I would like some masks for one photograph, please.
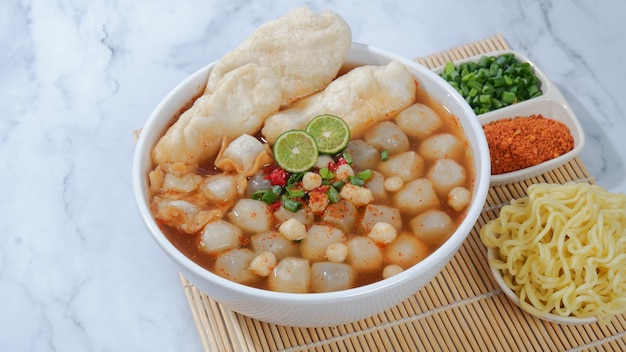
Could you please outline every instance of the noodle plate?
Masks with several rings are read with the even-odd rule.
[[[611,193],[599,186],[586,183],[568,183],[563,185],[553,184],[537,184],[529,186],[527,198],[513,200],[501,209],[499,217],[486,224],[480,231],[481,240],[487,247],[496,249],[496,257],[488,263],[491,267],[500,271],[505,282],[519,298],[522,309],[534,315],[553,314],[564,317],[571,316],[581,318],[595,317],[602,322],[608,322],[613,315],[626,313],[626,195]]]

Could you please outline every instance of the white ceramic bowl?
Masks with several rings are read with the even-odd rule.
[[[535,74],[541,82],[542,95],[528,100],[511,105],[486,113],[477,116],[482,125],[501,119],[522,116],[529,116],[535,114],[542,114],[544,118],[548,118],[562,122],[569,128],[574,140],[574,146],[572,150],[558,157],[528,168],[512,172],[491,176],[491,186],[513,183],[543,174],[566,163],[581,152],[585,143],[585,138],[583,130],[575,114],[559,90],[537,66],[525,56],[519,52],[508,50],[489,52],[488,56],[499,56],[506,53],[511,53],[522,62],[528,62],[532,67]],[[457,65],[468,62],[478,62],[485,53],[453,62]],[[443,66],[433,70],[440,74],[443,70]]]
[[[533,315],[540,319],[553,323],[566,324],[587,324],[597,322],[597,318],[593,317],[585,318],[580,318],[572,316],[562,316],[550,313],[543,315]],[[504,282],[501,270],[490,268],[495,280],[509,299],[521,308],[520,300],[516,293]],[[496,255],[496,251],[492,248],[488,248],[488,260],[494,259]]]
[[[370,46],[355,43],[350,50],[346,65],[385,64],[393,60],[403,63],[415,76],[423,88],[457,117],[466,133],[470,147],[473,151],[475,175],[473,187],[472,202],[461,225],[441,247],[418,264],[391,278],[361,287],[337,292],[308,294],[297,294],[274,292],[245,286],[220,277],[201,267],[177,250],[161,231],[150,213],[147,174],[153,167],[150,157],[150,152],[167,127],[171,124],[172,117],[195,95],[203,89],[209,72],[213,64],[208,65],[190,76],[173,89],[156,108],[144,126],[136,147],[133,164],[133,184],[136,201],[143,220],[154,240],[177,265],[179,269],[194,285],[225,306],[239,313],[267,322],[291,326],[314,327],[337,325],[351,322],[374,315],[400,303],[428,283],[445,265],[457,251],[469,233],[482,210],[489,186],[490,164],[488,149],[483,131],[475,115],[463,98],[440,77],[416,62]]]

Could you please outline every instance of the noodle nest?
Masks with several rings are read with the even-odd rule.
[[[553,184],[537,184],[529,186],[527,198],[515,199],[501,209],[499,216],[485,225],[480,232],[481,241],[496,254],[489,262],[490,268],[499,270],[505,283],[518,296],[520,307],[529,313],[539,317],[551,314],[562,317],[596,318],[601,322],[608,322],[613,315],[626,313],[626,194],[612,193],[599,186],[586,183],[568,183],[563,185]]]

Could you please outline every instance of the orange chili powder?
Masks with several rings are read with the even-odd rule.
[[[567,126],[559,121],[546,118],[540,114],[524,117],[508,118],[492,122],[485,125],[483,127],[489,147],[491,159],[491,173],[495,175],[515,171],[532,166],[557,157],[573,149],[574,145],[574,140]]]

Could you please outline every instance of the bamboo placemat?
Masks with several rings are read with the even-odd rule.
[[[496,217],[501,206],[508,203],[513,198],[524,196],[529,185],[540,182],[561,183],[569,181],[594,182],[582,162],[576,157],[570,162],[543,175],[514,184],[492,187],[489,191],[484,210],[467,239],[448,265],[427,285],[402,303],[380,314],[354,323],[326,328],[295,328],[264,323],[233,312],[217,303],[194,286],[181,274],[181,280],[204,347],[206,351],[444,351],[452,350],[477,351],[626,351],[626,315],[616,316],[608,324],[562,325],[545,322],[524,313],[503,294],[491,276],[486,258],[486,251],[479,238],[479,230],[487,222]],[[504,39],[499,34],[484,40],[455,48],[447,51],[416,60],[429,68],[439,67],[447,61],[509,48]]]

